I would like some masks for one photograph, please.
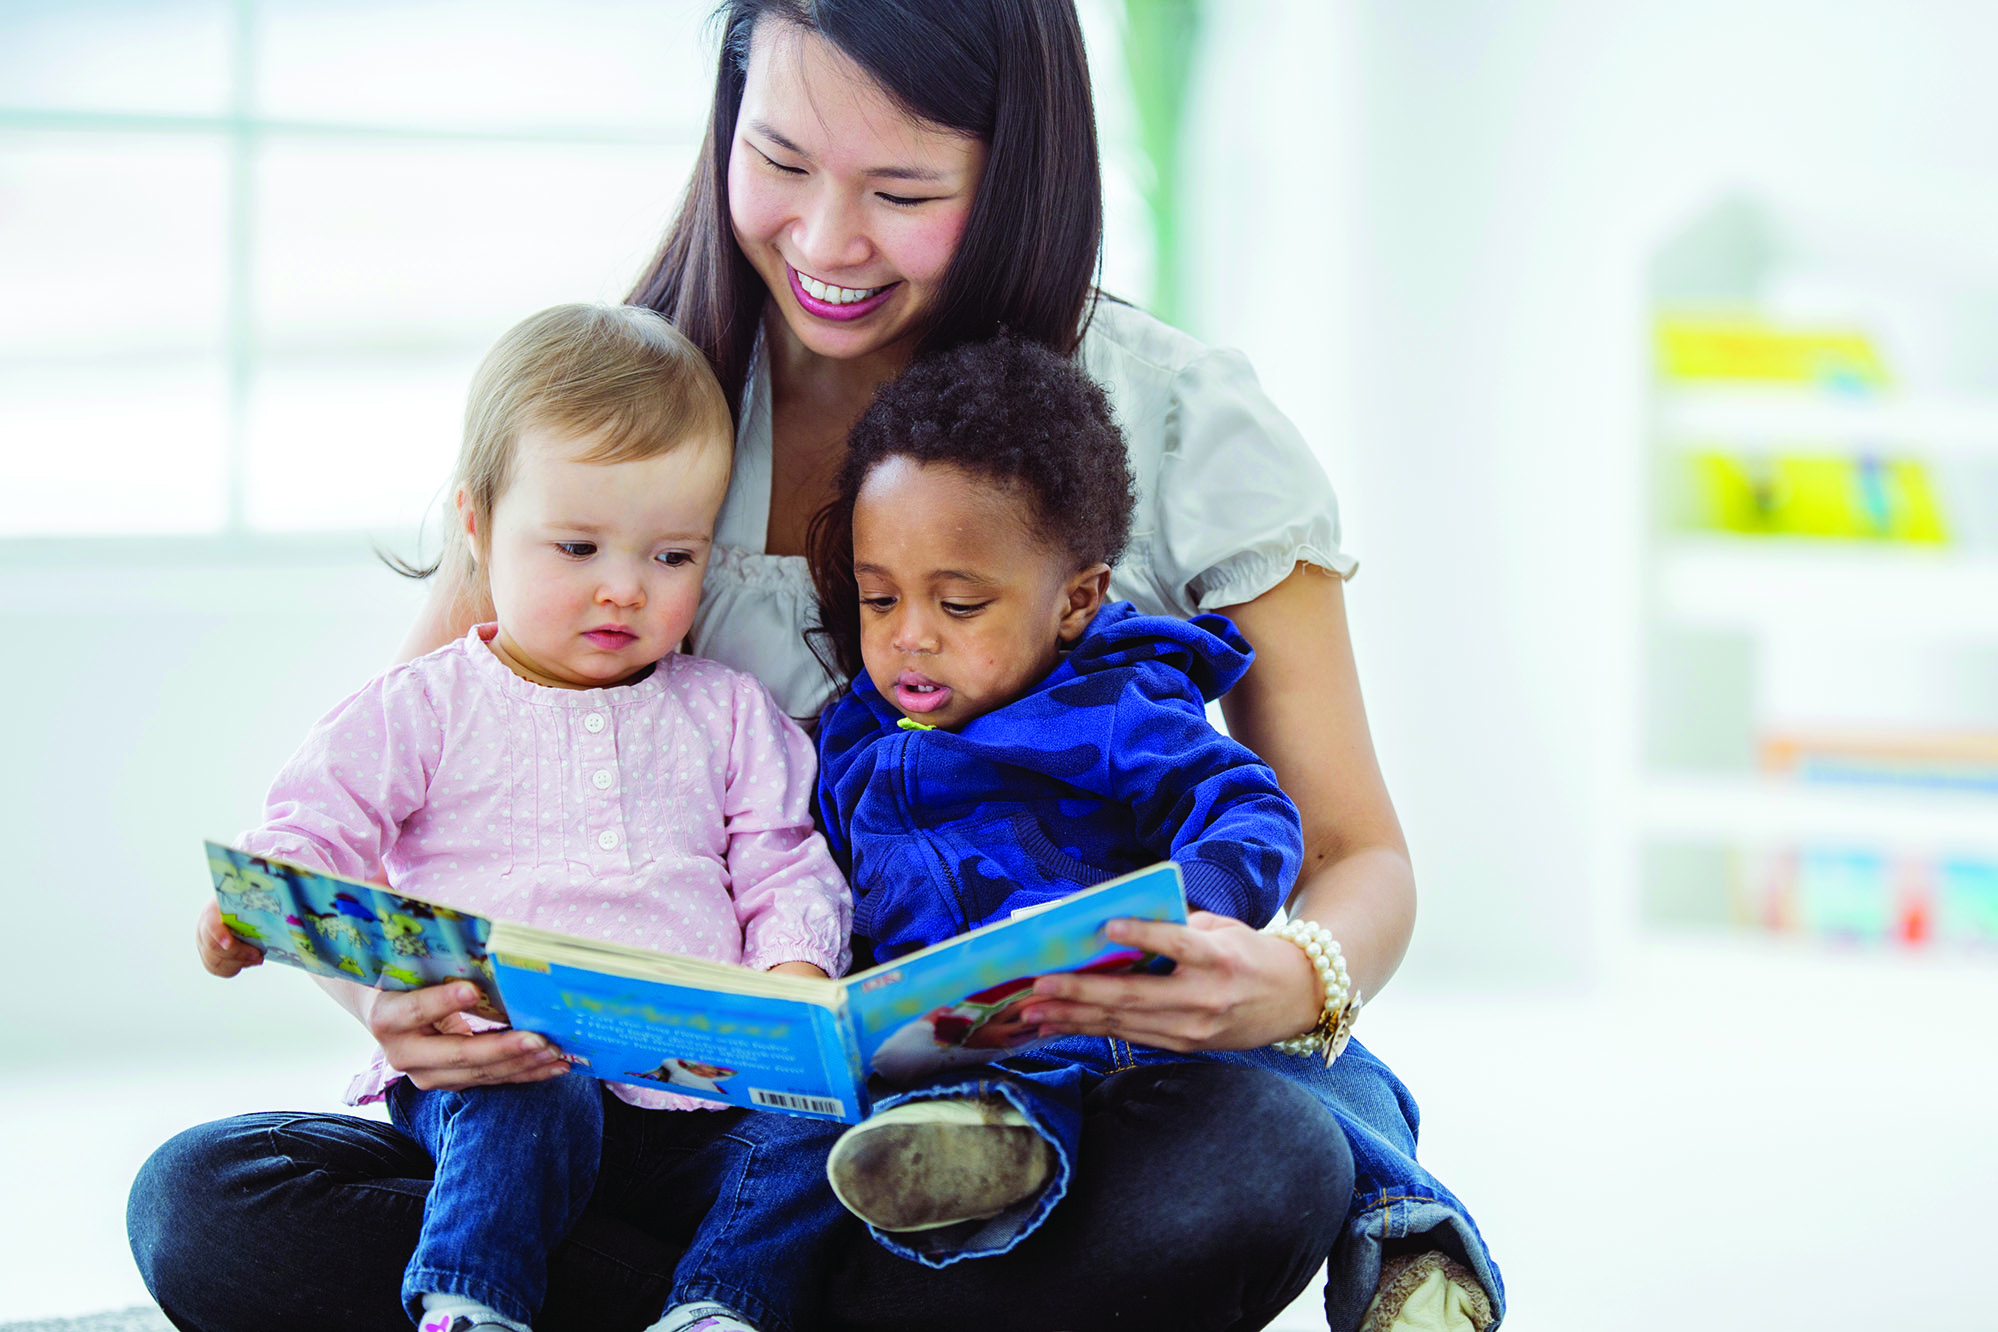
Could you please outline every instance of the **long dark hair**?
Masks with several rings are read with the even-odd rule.
[[[788,23],[823,37],[864,70],[913,117],[984,141],[988,157],[970,216],[917,340],[917,355],[989,337],[1002,325],[1067,357],[1078,347],[1097,269],[1102,227],[1101,181],[1088,71],[1074,0],[729,0],[716,14],[723,28],[711,114],[699,160],[662,249],[627,301],[662,312],[708,356],[733,410],[738,409],[767,291],[733,238],[727,185],[728,161],[743,94],[751,34],[760,20]]]

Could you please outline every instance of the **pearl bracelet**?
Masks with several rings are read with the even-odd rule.
[[[1300,947],[1313,965],[1322,988],[1323,1002],[1316,1025],[1298,1036],[1272,1042],[1273,1048],[1288,1054],[1310,1057],[1321,1055],[1328,1067],[1345,1048],[1362,1004],[1361,995],[1352,988],[1341,947],[1328,929],[1310,920],[1293,919],[1269,931]]]

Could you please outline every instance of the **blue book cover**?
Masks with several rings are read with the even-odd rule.
[[[1163,961],[1106,939],[1102,926],[1123,917],[1184,923],[1186,910],[1178,867],[1164,862],[840,980],[797,977],[665,954],[480,917],[209,843],[209,863],[225,925],[272,960],[382,988],[402,989],[466,978],[482,989],[482,1014],[546,1036],[581,1068],[602,1079],[746,1106],[855,1122],[866,1115],[874,1096],[941,1070],[995,1060],[1032,1045],[1037,1034],[1018,1019],[1037,977],[1056,972],[1162,969]]]

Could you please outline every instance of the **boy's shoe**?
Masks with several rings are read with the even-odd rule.
[[[881,1112],[844,1132],[833,1148],[827,1163],[828,1178],[838,1199],[850,1212],[882,1231],[921,1231],[994,1216],[1043,1188],[1054,1172],[1055,1151],[1010,1104],[1000,1099],[940,1098],[905,1103]]]
[[[1483,1332],[1494,1320],[1489,1299],[1470,1271],[1442,1253],[1433,1252],[1391,1258],[1384,1264],[1376,1294],[1363,1319],[1361,1332]]]

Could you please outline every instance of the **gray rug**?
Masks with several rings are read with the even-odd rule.
[[[15,1322],[0,1324],[0,1332],[173,1332],[172,1326],[155,1306],[140,1306],[127,1309],[70,1318]]]

